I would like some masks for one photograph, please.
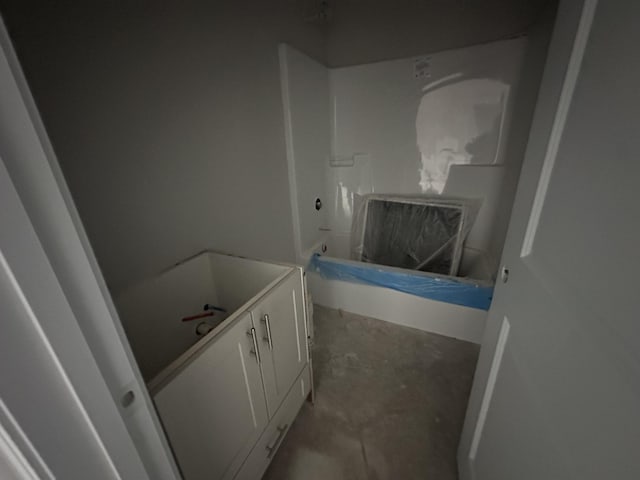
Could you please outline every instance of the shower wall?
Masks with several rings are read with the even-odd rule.
[[[279,48],[282,93],[291,205],[292,206],[294,239],[297,261],[302,262],[300,253],[313,247],[318,240],[319,232],[327,226],[327,208],[316,209],[316,199],[325,200],[326,183],[325,178],[326,163],[329,157],[330,136],[329,121],[329,71],[325,66],[287,45],[281,44]]]
[[[339,237],[348,235],[351,224],[354,194],[379,193],[420,194],[437,194],[481,198],[483,202],[474,226],[468,237],[465,271],[471,258],[483,256],[487,264],[482,268],[495,269],[495,260],[486,258],[486,253],[494,250],[490,244],[500,197],[506,162],[521,160],[504,158],[504,146],[508,137],[511,113],[526,44],[526,38],[514,39],[423,56],[330,70],[332,156],[345,165],[351,158],[353,166],[347,167],[327,167],[329,211],[329,226]]]
[[[532,111],[519,112],[517,120],[511,116],[520,95],[519,82],[528,41],[522,37],[513,39],[422,56],[355,66],[329,69],[288,47],[281,51],[285,123],[287,127],[289,168],[292,200],[298,215],[294,222],[300,227],[298,258],[321,241],[326,232],[330,230],[332,241],[347,251],[356,194],[378,193],[447,195],[482,199],[482,205],[467,240],[461,271],[463,275],[488,278],[497,268],[502,239],[495,235],[497,215],[511,199],[504,196],[506,178],[515,185],[518,177],[504,175],[519,166],[520,156],[506,156],[512,122],[520,130],[527,127]],[[527,84],[528,96],[536,97],[537,85]],[[316,195],[324,205],[320,211],[315,210]]]

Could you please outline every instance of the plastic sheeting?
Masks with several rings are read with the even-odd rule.
[[[493,294],[493,286],[485,283],[436,275],[417,271],[410,271],[336,259],[315,254],[311,257],[307,270],[319,274],[326,279],[344,281],[387,288],[429,299],[484,310],[489,310]]]
[[[427,196],[409,196],[370,194],[355,197],[351,239],[351,259],[364,262],[455,276],[458,271],[464,241],[472,226],[480,206],[480,201],[476,200]]]

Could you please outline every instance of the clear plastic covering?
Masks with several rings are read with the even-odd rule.
[[[362,196],[356,195],[354,201],[354,211],[351,235],[351,259],[363,262],[455,276],[458,272],[464,241],[472,227],[482,200],[451,198],[436,196],[410,196],[370,194]]]
[[[328,280],[337,280],[388,288],[425,298],[468,307],[485,310],[489,309],[493,294],[493,287],[490,283],[449,277],[416,271],[412,271],[389,267],[384,267],[328,257],[315,254],[311,258],[306,270],[317,273]]]

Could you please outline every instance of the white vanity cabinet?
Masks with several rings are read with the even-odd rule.
[[[303,273],[300,267],[263,262],[209,252],[204,252],[115,297],[127,335],[135,334],[131,342],[140,365],[146,378],[152,378],[148,386],[178,464],[185,480],[260,479],[310,391],[312,380],[307,340],[308,324]],[[213,317],[201,316],[192,323],[189,319],[202,310],[205,303],[219,307]],[[196,336],[195,329],[200,321],[210,322],[214,329],[203,337]],[[175,359],[176,345],[171,345],[171,338],[186,346]]]
[[[242,463],[267,425],[268,418],[259,365],[251,353],[253,347],[251,338],[247,334],[253,328],[251,317],[247,312],[226,331],[213,341],[177,375],[154,395],[154,401],[185,480],[231,478]]]

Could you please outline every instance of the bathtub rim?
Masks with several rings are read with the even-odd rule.
[[[337,263],[350,265],[356,267],[381,270],[402,274],[424,278],[436,278],[445,281],[465,284],[473,286],[488,287],[495,287],[495,283],[488,280],[474,279],[467,277],[460,277],[421,271],[401,268],[379,264],[369,263],[355,260],[345,259],[325,254],[315,252],[309,257],[306,265],[308,265],[313,255],[318,255],[326,261]]]

